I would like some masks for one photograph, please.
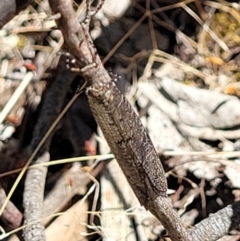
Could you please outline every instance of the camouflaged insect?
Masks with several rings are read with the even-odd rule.
[[[88,97],[89,103],[95,118],[101,129],[110,147],[120,166],[127,178],[141,204],[148,208],[149,198],[150,197],[166,196],[167,187],[164,170],[153,145],[149,137],[138,116],[130,104],[124,96],[118,89],[113,81],[108,81],[100,82],[98,78],[98,82],[94,82],[86,91]]]

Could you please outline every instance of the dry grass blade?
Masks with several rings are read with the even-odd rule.
[[[21,83],[18,87],[14,93],[11,97],[11,98],[5,106],[3,110],[0,113],[0,124],[4,121],[6,117],[18,100],[21,95],[32,79],[33,78],[33,74],[34,73],[30,72],[26,74],[26,75],[23,79]]]

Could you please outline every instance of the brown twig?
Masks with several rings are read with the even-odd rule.
[[[46,240],[45,233],[45,229],[43,223],[39,221],[42,217],[43,199],[47,167],[39,166],[39,167],[29,170],[26,177],[25,183],[25,187],[23,199],[23,205],[25,209],[24,216],[24,223],[29,225],[24,228],[23,233],[25,241],[37,240],[42,241]],[[41,163],[50,161],[50,156],[47,152],[37,159],[36,163]]]
[[[103,66],[97,53],[96,53],[87,27],[77,22],[73,8],[70,1],[60,0],[57,1],[49,0],[50,5],[54,13],[61,13],[61,18],[56,22],[62,33],[69,52],[76,58],[78,66],[84,78],[91,87],[86,90],[92,111],[122,169],[141,204],[151,211],[165,226],[169,231],[169,236],[174,240],[183,241],[191,240],[191,238],[185,229],[177,213],[171,208],[166,196],[167,187],[163,168],[149,137],[139,118],[129,103],[116,87],[111,78]]]
[[[198,224],[193,227],[190,231],[194,241],[210,240],[217,240],[232,230],[239,230],[240,216],[240,202],[238,201],[222,209],[221,210],[205,219]]]
[[[26,8],[27,6],[33,2],[33,0],[3,0],[1,1],[0,2],[0,29],[9,21],[22,10]]]

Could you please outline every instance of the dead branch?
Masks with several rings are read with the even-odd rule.
[[[43,196],[44,190],[44,186],[38,184],[45,184],[46,172],[46,169],[44,174],[42,168],[41,169],[36,168],[28,171],[27,177],[25,183],[24,197],[25,217],[25,223],[29,226],[24,230],[25,240],[31,240],[35,233],[40,234],[37,238],[40,240],[45,240],[44,226],[40,222],[36,224],[35,222],[41,218],[42,218]],[[65,97],[68,91],[68,89],[74,78],[75,74],[66,72],[58,75],[58,79],[55,80],[48,92],[46,96],[45,101],[41,110],[41,117],[37,123],[34,130],[32,140],[30,144],[30,149],[31,153],[34,152],[48,130],[57,118],[63,106]],[[54,132],[53,131],[37,153],[37,157],[32,161],[37,163],[42,161],[43,153],[48,152],[50,147],[51,140]],[[59,68],[59,72],[63,70],[63,68]],[[63,60],[60,65],[64,63]],[[34,183],[34,177],[36,181]]]
[[[30,152],[33,152],[45,134],[52,124],[58,117],[63,107],[65,98],[70,88],[70,86],[73,81],[76,74],[69,71],[66,71],[65,66],[65,58],[62,58],[59,63],[58,72],[54,81],[50,87],[47,91],[40,113],[41,118],[39,118],[34,129],[33,137],[30,144]],[[39,155],[42,155],[45,151],[49,151],[49,148],[53,134],[52,132],[48,139],[39,151]]]
[[[193,240],[199,241],[206,240],[217,240],[232,230],[239,230],[240,218],[240,202],[238,201],[222,209],[216,213],[211,215],[207,218],[202,221],[198,224],[194,226],[194,228],[190,230],[190,232],[193,238]]]
[[[39,166],[28,171],[25,182],[25,187],[23,199],[23,205],[25,209],[24,214],[24,224],[27,225],[23,232],[24,237],[26,241],[37,240],[41,241],[46,240],[45,233],[45,229],[43,223],[39,221],[42,217],[43,199],[44,192],[45,182],[47,171],[47,167]],[[41,163],[47,162],[50,160],[50,156],[47,152],[37,159],[36,163],[40,164]]]
[[[8,201],[8,202],[5,208],[1,217],[1,219],[5,226],[4,227],[6,231],[11,231],[17,228],[21,225],[22,221],[22,214],[15,206],[11,201]],[[6,199],[6,194],[1,185],[0,187],[0,206],[2,206]],[[22,234],[18,232],[17,234],[20,240],[22,240],[21,235]]]

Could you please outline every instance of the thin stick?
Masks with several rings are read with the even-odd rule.
[[[11,97],[0,113],[0,125],[3,122],[8,114],[14,106],[22,94],[23,92],[26,88],[32,79],[33,77],[33,72],[28,72],[23,79]]]

